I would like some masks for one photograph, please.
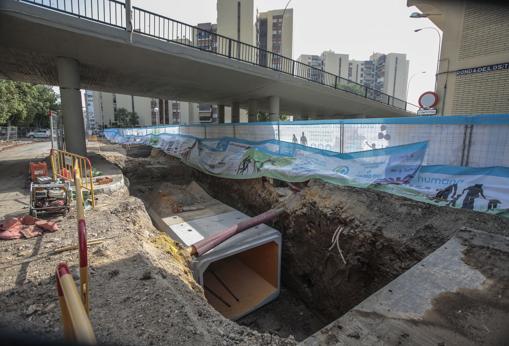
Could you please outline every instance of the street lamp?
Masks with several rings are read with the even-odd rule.
[[[419,28],[414,30],[414,32],[419,32],[423,30],[433,30],[437,33],[439,42],[438,47],[437,67],[436,71],[435,82],[435,90],[437,85],[437,81],[440,65],[441,48],[442,42],[442,36],[438,29],[437,29],[434,27],[425,27],[423,28]],[[417,17],[412,17],[415,18],[419,18]]]
[[[426,74],[426,71],[420,71],[422,72],[414,73],[409,79],[407,85],[407,90],[406,97],[408,101],[408,95],[411,82],[415,76],[419,75],[420,74]]]

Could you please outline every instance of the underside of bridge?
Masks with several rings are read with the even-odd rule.
[[[232,106],[232,122],[239,122],[239,108],[247,109],[253,114],[267,111],[275,121],[281,113],[318,119],[366,117],[391,117],[413,115],[405,110],[346,91],[337,89],[268,68],[219,55],[174,42],[156,38],[46,8],[23,2],[11,0],[0,3],[0,78],[60,86],[62,101],[67,150],[82,154],[86,153],[84,127],[76,125],[81,122],[82,112],[79,89],[84,89],[132,95]]]
[[[0,74],[2,78],[54,85],[58,85],[57,57],[73,58],[79,62],[80,86],[86,89],[144,96],[176,99],[184,101],[231,105],[237,101],[242,108],[248,108],[249,100],[255,100],[259,111],[270,112],[270,97],[279,96],[280,112],[299,115],[350,117],[386,117],[412,115],[406,111],[344,91],[325,86],[266,68],[221,56],[194,48],[134,33],[130,34],[125,30],[16,1],[4,1],[0,6]]]

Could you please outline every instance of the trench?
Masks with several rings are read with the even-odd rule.
[[[237,321],[240,324],[261,332],[267,332],[284,337],[292,336],[299,342],[338,318],[370,295],[387,284],[444,243],[462,224],[482,229],[502,229],[509,226],[509,222],[487,215],[445,208],[440,208],[375,191],[336,186],[319,182],[310,182],[302,192],[302,197],[271,225],[282,233],[281,292],[278,298]],[[147,203],[147,193],[169,182],[184,185],[194,180],[212,197],[252,217],[271,208],[288,189],[287,183],[265,179],[231,180],[210,176],[184,165],[180,161],[157,150],[146,150],[141,155],[139,151],[127,154],[139,158],[129,159],[123,170],[130,183],[130,193]],[[338,243],[331,247],[331,240],[337,230],[341,230]]]

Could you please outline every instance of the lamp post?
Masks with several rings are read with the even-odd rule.
[[[411,82],[415,76],[419,75],[420,74],[426,74],[426,71],[422,71],[417,73],[412,74],[412,75],[409,79],[407,85],[407,90],[406,97],[408,101],[408,95]]]

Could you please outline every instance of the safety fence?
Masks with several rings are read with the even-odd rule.
[[[472,167],[509,166],[509,115],[493,115],[424,117],[358,119],[341,120],[243,123],[212,125],[207,124],[179,126],[160,126],[126,129],[109,129],[104,132],[143,136],[149,134],[174,134],[189,135],[199,138],[213,139],[227,137],[256,141],[276,139],[281,141],[297,143],[315,148],[342,153],[365,151],[427,141],[428,145],[423,165],[443,165]]]
[[[419,108],[408,102],[367,86],[328,72],[321,69],[259,47],[229,38],[179,21],[132,5],[130,0],[123,2],[112,0],[22,0],[23,2],[32,4],[85,19],[120,28],[129,32],[152,37],[156,39],[187,46],[246,63],[266,68],[346,92],[404,110],[415,111]]]
[[[50,154],[53,176],[54,181],[59,178],[71,181],[71,180],[75,180],[73,173],[76,165],[79,169],[80,177],[83,177],[85,181],[82,185],[82,188],[87,191],[92,207],[95,207],[94,184],[92,164],[88,158],[76,154],[61,150],[56,149],[52,149]]]
[[[67,341],[83,344],[95,345],[96,341],[92,326],[89,317],[89,289],[88,284],[89,280],[88,263],[87,235],[84,208],[84,202],[79,161],[75,158],[73,172],[76,196],[77,225],[78,245],[79,254],[80,292],[76,289],[74,280],[66,263],[60,263],[57,267],[56,274],[57,288],[61,310],[61,314],[64,330],[64,336]]]

